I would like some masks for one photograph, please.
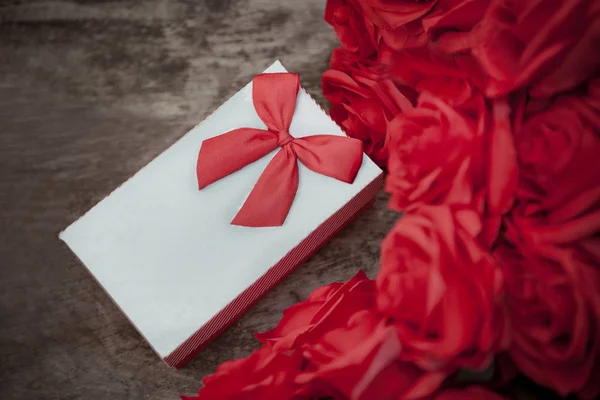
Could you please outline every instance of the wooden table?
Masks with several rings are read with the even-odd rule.
[[[386,208],[386,195],[380,194],[374,205],[180,371],[168,368],[162,363],[57,236],[59,232],[176,140],[277,58],[290,70],[300,73],[303,86],[323,105],[319,78],[328,65],[329,54],[337,42],[331,28],[322,20],[324,1],[198,0],[104,1],[98,0],[30,1],[0,0],[0,385],[0,399],[176,399],[179,393],[195,393],[203,376],[210,373],[223,361],[248,355],[257,345],[252,333],[269,329],[279,320],[282,310],[307,296],[317,286],[351,277],[360,267],[373,277],[378,267],[380,242],[398,216]]]

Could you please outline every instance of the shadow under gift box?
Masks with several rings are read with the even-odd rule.
[[[251,82],[228,100],[212,114],[58,235],[77,256],[160,357],[170,366],[181,367],[213,339],[235,321],[269,290],[313,254],[372,202],[382,183],[382,171],[364,154],[362,165],[353,183],[349,184],[312,172],[300,163],[298,191],[284,224],[280,227],[252,228],[229,225],[268,163],[278,150],[199,191],[195,170],[198,152],[204,140],[241,127],[266,128],[253,107]],[[295,137],[328,134],[344,136],[343,132],[304,90],[300,89],[292,122],[289,131]],[[286,72],[285,68],[277,61],[264,72]]]

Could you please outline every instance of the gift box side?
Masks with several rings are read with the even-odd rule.
[[[238,319],[270,290],[303,263],[364,210],[372,204],[383,183],[383,173],[376,178],[343,207],[330,217],[261,277],[240,294],[221,311],[199,329],[189,338],[170,354],[163,359],[166,364],[179,369],[194,357],[209,343]]]

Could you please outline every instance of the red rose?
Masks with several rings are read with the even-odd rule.
[[[386,183],[386,190],[391,193],[390,207],[400,211],[423,205],[454,204],[472,205],[484,216],[486,227],[491,220],[495,228],[485,235],[494,237],[500,216],[509,209],[516,184],[516,162],[509,119],[510,109],[505,101],[493,101],[489,112],[481,97],[477,108],[466,111],[454,109],[440,99],[424,92],[419,98],[417,107],[398,116],[389,126],[390,158],[388,166],[389,174]],[[485,243],[492,241],[486,238]]]
[[[390,70],[390,76],[400,85],[410,87],[419,93],[428,92],[440,98],[453,107],[463,105],[469,100],[473,100],[475,90],[466,73],[459,68],[456,60],[458,56],[432,51],[428,46],[415,49],[404,49],[394,52],[388,61],[391,65]]]
[[[541,211],[551,211],[551,217],[556,221],[565,221],[578,215],[600,203],[600,148],[600,79],[590,83],[587,94],[581,96],[569,95],[559,97],[540,111],[536,102],[531,102],[520,111],[515,126],[515,138],[520,170],[519,198],[529,202],[530,213],[536,208]]]
[[[344,326],[355,313],[365,309],[373,309],[375,304],[375,284],[373,280],[368,279],[363,271],[359,271],[356,275],[345,283],[336,283],[317,289],[304,301],[296,304],[285,310],[282,319],[274,329],[263,333],[256,334],[256,338],[263,344],[281,352],[297,348],[306,343],[314,343],[326,332]]]
[[[286,377],[294,383],[284,388],[299,399],[328,395],[336,399],[395,399],[402,395],[406,398],[422,398],[434,392],[448,374],[443,370],[431,373],[422,370],[410,361],[402,361],[400,355],[401,348],[395,328],[387,326],[387,322],[375,312],[375,281],[369,280],[361,270],[357,275],[344,284],[334,284],[316,290],[306,300],[291,307],[284,312],[284,316],[275,329],[256,336],[271,352],[289,355],[302,355],[302,367],[288,372]]]
[[[471,45],[471,33],[484,16],[491,0],[439,0],[435,7],[423,19],[422,24],[427,35],[431,41],[431,46],[437,50],[448,53],[453,53],[462,50],[468,50]]]
[[[428,13],[437,2],[437,0],[420,1],[410,0],[369,0],[360,2],[360,4],[366,18],[373,22],[379,29],[379,33],[384,41],[390,46],[396,49],[407,47],[412,47],[424,44],[423,39],[425,39],[424,32],[421,22],[422,17]]]
[[[390,9],[395,8],[401,10],[395,14],[385,9],[381,6],[364,6],[367,17],[372,20],[379,29],[379,33],[384,43],[397,50],[403,50],[420,47],[428,46],[432,49],[451,53],[469,48],[471,31],[479,22],[483,16],[490,0],[436,0],[420,2],[412,1],[387,1],[378,0],[373,3],[383,4]]]
[[[308,370],[298,376],[297,382],[312,387],[325,384],[333,387],[346,398],[360,400],[381,399],[418,399],[427,397],[437,389],[447,375],[446,371],[426,372],[411,362],[402,360],[402,347],[395,329],[379,316],[371,310],[364,310],[355,314],[344,326],[326,333],[315,346],[307,348],[303,353],[309,360]]]
[[[246,358],[226,362],[220,365],[215,373],[203,379],[204,387],[200,389],[196,397],[181,396],[182,400],[230,399],[243,400],[266,399],[290,399],[296,391],[298,386],[294,383],[295,376],[300,372],[302,359],[298,353],[289,355],[275,352],[264,346]]]
[[[600,393],[600,204],[587,214],[562,223],[553,218],[552,212],[539,212],[528,215],[534,208],[524,202],[516,207],[507,222],[508,229],[506,235],[509,241],[498,248],[495,253],[504,270],[513,335],[510,353],[519,368],[536,382],[554,389],[563,396],[576,392],[581,399],[595,399]]]
[[[267,332],[255,335],[264,346],[246,358],[221,364],[215,373],[204,379],[204,388],[200,389],[198,397],[184,397],[184,399],[238,399],[279,398],[310,399],[320,397],[347,398],[325,379],[298,380],[298,374],[308,372],[314,376],[315,367],[303,353],[309,351],[329,332],[346,326],[354,315],[365,309],[375,309],[375,282],[367,278],[363,271],[359,271],[355,276],[345,283],[335,283],[317,289],[310,294],[306,301],[297,304],[284,311],[284,315],[277,327]],[[364,339],[355,335],[357,341]]]
[[[376,33],[374,25],[362,15],[356,0],[328,0],[326,6],[324,20],[332,25],[341,44],[352,56],[356,60],[368,57],[376,51],[375,42]]]
[[[346,132],[350,136],[363,141],[365,151],[379,166],[385,166],[388,155],[386,143],[386,132],[388,123],[403,109],[412,107],[411,103],[393,82],[385,77],[379,67],[372,61],[367,60],[357,63],[349,63],[345,56],[346,52],[337,50],[332,56],[332,69],[326,71],[322,77],[322,87],[325,97],[331,102],[330,115]]]
[[[396,50],[416,48],[425,46],[429,43],[429,38],[426,34],[421,20],[416,20],[394,29],[380,29],[379,34],[383,43],[384,43],[392,49]]]
[[[402,361],[399,355],[401,349],[395,328],[391,328],[375,311],[375,284],[361,271],[346,283],[327,286],[316,290],[306,300],[291,307],[284,312],[284,316],[275,329],[256,336],[265,346],[276,352],[286,354],[302,354],[303,368],[295,379],[295,395],[300,397],[325,393],[337,399],[395,399],[402,395],[406,398],[421,398],[435,391],[447,375],[446,371],[442,370],[431,373],[422,370],[410,361]]]
[[[442,391],[436,396],[435,396],[434,400],[502,400],[503,397],[482,387],[477,386],[473,386],[465,389],[447,389]]]
[[[506,346],[507,332],[501,296],[502,292],[502,274],[491,257],[475,240],[483,227],[478,213],[464,206],[424,206],[404,215],[384,240],[382,245],[381,268],[377,277],[377,303],[380,311],[391,318],[397,329],[405,357],[409,357],[423,369],[454,368],[482,369],[487,367],[495,354]]]
[[[594,398],[600,394],[600,180],[598,174],[600,167],[600,80],[590,82],[586,94],[562,96],[550,101],[537,102],[531,100],[520,109],[515,125],[515,138],[520,170],[520,179],[516,206],[506,221],[508,243],[503,244],[496,252],[505,272],[508,299],[512,309],[511,317],[514,328],[514,338],[510,352],[518,367],[538,383],[552,388],[562,394],[576,393],[582,398]]]
[[[488,96],[500,96],[525,86],[532,97],[548,97],[577,86],[598,72],[600,65],[600,57],[598,51],[598,43],[600,39],[600,3],[594,0],[573,0],[565,1],[535,0],[527,1],[493,0],[468,43],[481,68],[488,79],[483,89]],[[470,73],[477,75],[475,71],[470,68]]]
[[[326,381],[304,382],[298,382],[298,376],[306,368],[306,359],[302,357],[301,352],[281,353],[265,346],[254,352],[247,358],[226,362],[220,365],[215,373],[203,379],[204,387],[199,390],[197,397],[181,396],[182,400],[244,400],[267,399],[289,399],[300,400],[333,399],[348,399],[334,387]]]
[[[428,0],[424,1],[414,0],[363,0],[360,5],[366,16],[378,26],[384,29],[394,29],[404,25],[410,22],[418,19],[428,13],[438,0]]]

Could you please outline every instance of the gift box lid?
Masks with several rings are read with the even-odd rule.
[[[199,191],[196,175],[198,152],[204,140],[239,127],[266,128],[253,107],[251,83],[238,92],[208,117],[67,228],[59,235],[83,263],[160,356],[166,357],[317,228],[381,174],[381,170],[366,156],[353,183],[349,184],[312,172],[299,162],[299,188],[285,222],[281,227],[253,228],[231,225],[231,221],[276,151]],[[298,93],[295,111],[289,132],[295,137],[323,134],[344,135],[342,131],[302,88]],[[287,72],[280,62],[276,62],[264,72]]]

